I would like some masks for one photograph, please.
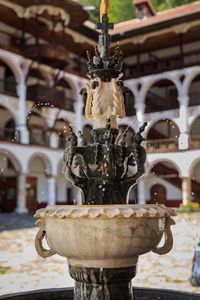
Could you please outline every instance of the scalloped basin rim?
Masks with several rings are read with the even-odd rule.
[[[106,217],[110,218],[119,217],[126,217],[124,218],[136,217],[140,218],[143,217],[156,218],[154,217],[160,218],[174,216],[176,216],[176,212],[173,209],[160,204],[154,205],[133,205],[125,204],[123,205],[62,205],[48,206],[37,211],[35,217],[39,219],[48,216],[48,217],[67,218],[87,218],[85,217],[93,218],[97,218]]]

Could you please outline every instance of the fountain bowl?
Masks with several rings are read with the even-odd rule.
[[[171,217],[176,215],[173,209],[165,207],[164,205],[91,205],[83,206],[85,205],[76,206],[49,206],[36,212],[37,224],[40,226],[35,241],[36,250],[40,256],[47,257],[58,254],[67,258],[70,266],[84,268],[124,268],[136,266],[139,255],[152,251],[160,255],[168,253],[171,249],[173,245],[173,239],[170,226],[176,224]],[[44,248],[43,243],[45,237],[50,249],[48,250]],[[159,247],[158,246],[164,234],[165,240],[163,246]]]

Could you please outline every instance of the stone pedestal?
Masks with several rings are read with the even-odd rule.
[[[71,277],[75,280],[74,296],[74,300],[133,300],[132,288],[131,281],[135,276],[136,272],[136,267],[118,268],[111,269],[95,268],[85,268],[70,266],[69,268]]]

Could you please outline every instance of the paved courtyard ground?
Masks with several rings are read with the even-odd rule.
[[[34,240],[37,230],[34,226],[34,221],[31,215],[22,216],[12,215],[6,215],[0,214],[0,294],[12,293],[17,292],[47,288],[51,288],[68,287],[73,286],[73,281],[68,274],[67,270],[67,266],[65,258],[55,256],[44,260],[37,255],[34,248]],[[200,213],[186,215],[180,215],[176,217],[177,226],[173,226],[174,240],[174,248],[168,255],[161,256],[151,253],[142,256],[139,261],[139,266],[136,278],[132,281],[134,286],[173,289],[184,291],[200,292],[200,288],[192,287],[189,282],[189,278],[191,274],[192,262],[195,244],[200,240],[200,230],[199,225],[200,217]],[[23,229],[19,229],[25,226],[29,228]]]

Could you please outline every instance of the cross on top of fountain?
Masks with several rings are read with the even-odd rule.
[[[109,29],[113,28],[113,24],[109,23],[109,0],[102,0],[100,8],[100,21],[97,25],[97,28],[102,30],[99,36],[99,45],[95,47],[95,53],[93,57],[88,50],[88,72],[89,82],[82,91],[87,97],[85,112],[85,117],[93,121],[93,129],[91,133],[93,140],[92,144],[87,144],[82,133],[78,131],[78,138],[72,128],[64,156],[64,163],[63,172],[68,180],[73,184],[81,189],[83,197],[83,204],[124,204],[128,202],[128,195],[131,188],[144,173],[144,165],[146,157],[145,149],[140,145],[144,140],[141,134],[145,129],[146,123],[142,126],[134,137],[131,145],[127,144],[127,129],[123,134],[119,133],[117,119],[122,118],[126,116],[125,102],[129,89],[125,87],[120,79],[123,76],[122,71],[122,53],[117,45],[113,55],[110,55],[110,50],[111,38],[109,34]]]
[[[102,0],[100,8],[100,21],[97,25],[97,29],[101,29],[101,33],[99,35],[99,48],[95,45],[95,54],[92,58],[90,51],[87,51],[88,63],[88,69],[89,71],[87,75],[90,79],[92,78],[99,77],[104,82],[109,82],[113,78],[118,78],[122,71],[123,62],[122,61],[122,53],[119,47],[116,47],[115,52],[111,57],[110,54],[111,37],[109,34],[109,29],[113,29],[114,27],[113,23],[109,23],[109,0]]]

